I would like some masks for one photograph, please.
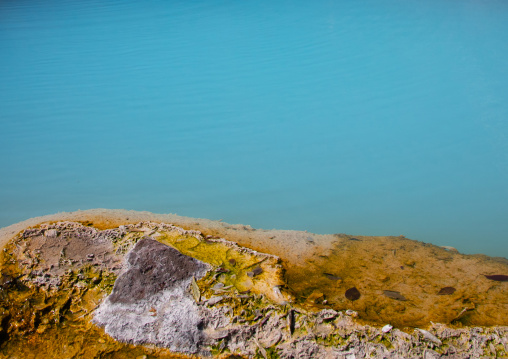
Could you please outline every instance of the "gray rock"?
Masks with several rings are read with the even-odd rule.
[[[182,282],[186,283],[190,283],[194,274],[206,273],[207,265],[193,258],[184,255],[175,249],[150,238],[145,237],[138,242],[126,257],[128,270],[118,277],[115,283],[113,291],[109,298],[112,303],[116,303],[131,304],[141,300],[149,298],[158,293],[168,289],[174,288]]]
[[[202,346],[206,337],[202,329],[203,325],[203,319],[199,309],[188,290],[193,276],[199,278],[203,276],[209,267],[200,261],[184,255],[172,248],[149,238],[142,238],[127,256],[127,267],[125,272],[120,275],[115,283],[112,294],[99,306],[94,315],[94,323],[104,327],[107,334],[120,341],[137,344],[144,344],[149,343],[168,348],[173,351],[192,354],[204,352]]]

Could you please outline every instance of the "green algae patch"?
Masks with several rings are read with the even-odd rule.
[[[267,296],[271,300],[279,303],[289,300],[290,296],[284,289],[284,273],[278,257],[260,253],[239,247],[235,244],[219,238],[207,239],[199,239],[195,237],[180,236],[164,232],[154,238],[164,243],[172,246],[182,253],[212,265],[215,269],[215,277],[226,286],[234,286],[239,292],[249,291]]]
[[[147,235],[164,244],[171,246],[184,254],[211,265],[214,269],[216,278],[226,286],[232,286],[240,292],[250,292],[264,295],[276,303],[292,301],[292,296],[285,286],[284,269],[279,258],[273,255],[262,253],[242,247],[225,239],[211,236],[203,236],[199,231],[187,230],[172,225],[149,222],[140,222],[139,224],[119,227],[125,235],[112,239],[116,253],[124,254],[142,238]]]

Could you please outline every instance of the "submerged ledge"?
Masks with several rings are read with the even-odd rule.
[[[133,358],[140,355],[167,357],[190,355],[227,357],[233,353],[247,357],[338,357],[370,355],[396,358],[426,355],[430,357],[449,356],[459,357],[506,356],[508,351],[508,306],[506,300],[508,260],[480,255],[463,255],[455,251],[399,237],[353,237],[345,234],[321,235],[294,231],[256,230],[248,226],[176,216],[131,211],[89,210],[35,218],[0,230],[0,246],[4,248],[0,289],[3,300],[0,316],[0,355],[11,355],[23,348],[27,358],[47,349],[51,353],[74,347],[78,356],[90,357],[102,352],[115,352]],[[176,257],[146,261],[140,266],[131,261],[141,243],[148,243],[151,253],[166,253],[171,247],[204,265],[196,272],[183,273],[176,279],[170,276],[150,287],[151,280],[138,278],[129,268],[145,274],[148,262],[173,263]],[[125,290],[132,290],[130,283],[145,282],[131,304],[120,283],[128,284]],[[169,331],[178,322],[185,323],[182,330],[190,342]],[[85,332],[88,342],[76,340],[77,332]],[[170,264],[165,264],[153,278],[160,278]],[[134,322],[129,322],[128,317],[137,311]],[[184,316],[173,316],[183,310]],[[145,327],[136,327],[141,320]]]

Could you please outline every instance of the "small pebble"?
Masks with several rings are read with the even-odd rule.
[[[491,280],[504,282],[508,281],[508,276],[506,275],[485,275],[486,278]]]
[[[329,273],[323,273],[324,276],[331,280],[336,280],[334,281],[342,280],[342,278],[333,274]]]
[[[255,276],[260,274],[263,273],[263,269],[259,266],[258,266],[252,270],[252,272]]]
[[[384,290],[383,293],[386,296],[393,299],[401,301],[407,301],[407,300],[401,293],[396,291]]]
[[[444,287],[436,294],[441,295],[449,295],[453,294],[456,290],[455,288],[451,287]]]
[[[387,333],[391,331],[393,327],[394,326],[392,326],[388,324],[386,325],[382,328],[382,332],[385,333]]]
[[[361,293],[359,291],[356,287],[349,288],[351,289],[346,290],[345,295],[346,298],[351,301],[355,301],[359,299],[361,297]]]
[[[349,309],[347,310],[346,310],[345,314],[353,317],[357,317],[358,315],[359,314],[355,311]]]

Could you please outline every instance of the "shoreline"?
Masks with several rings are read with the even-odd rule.
[[[96,209],[83,211],[65,212],[34,218],[0,229],[0,248],[19,231],[45,222],[76,221],[102,230],[147,221],[172,224],[187,230],[198,230],[205,236],[224,238],[246,248],[280,257],[284,267],[287,283],[302,302],[311,295],[321,295],[335,305],[335,309],[348,308],[359,312],[365,323],[380,323],[390,320],[398,327],[426,325],[431,322],[449,323],[465,308],[476,308],[463,320],[462,325],[508,325],[508,309],[503,290],[507,284],[486,279],[485,275],[508,275],[508,259],[481,255],[469,255],[461,254],[453,248],[445,248],[408,239],[402,236],[352,236],[344,234],[323,235],[300,231],[255,229],[246,225],[179,216],[174,214],[157,214],[135,211]],[[344,297],[344,291],[354,287],[361,291],[361,299],[353,302]],[[405,300],[385,300],[391,292],[401,293]],[[441,289],[450,287],[457,291],[452,295],[437,295]]]
[[[18,258],[27,258],[31,269],[23,275],[25,282],[51,286],[65,278],[64,269],[88,272],[92,285],[101,275],[111,279],[102,282],[112,286],[127,268],[121,262],[142,238],[154,239],[194,258],[204,261],[213,275],[196,274],[198,296],[193,295],[198,307],[192,313],[207,313],[212,310],[214,320],[230,323],[234,318],[224,311],[228,306],[239,312],[246,305],[259,313],[247,319],[242,328],[229,323],[225,328],[229,339],[225,342],[224,331],[211,330],[212,346],[216,357],[229,347],[250,357],[277,348],[278,353],[301,356],[307,349],[324,357],[340,351],[344,355],[366,353],[370,350],[379,354],[391,353],[390,358],[404,357],[401,353],[410,349],[432,358],[461,353],[467,345],[480,346],[481,352],[502,355],[508,353],[508,306],[505,298],[508,269],[508,260],[480,255],[463,255],[455,251],[399,237],[354,237],[343,234],[319,235],[305,232],[255,229],[242,225],[232,225],[217,221],[131,211],[92,210],[57,214],[34,218],[0,229],[0,248],[8,248]],[[247,339],[253,327],[269,325],[271,336],[262,339],[262,345]],[[96,270],[73,269],[72,263],[103,268],[98,275]],[[244,255],[259,257],[238,273],[236,268],[243,267]],[[241,293],[247,290],[257,302],[235,302],[236,298],[252,298]],[[118,330],[112,335],[135,344],[136,337],[126,337]],[[149,299],[146,308],[160,308],[157,299]],[[118,317],[115,322],[124,317],[111,308],[102,310]],[[267,310],[273,318],[268,325],[261,315]],[[190,283],[188,278],[179,293],[185,293]],[[485,343],[496,337],[494,349]],[[6,243],[14,237],[18,238],[16,246]],[[171,340],[161,342],[163,347],[171,347]],[[219,300],[213,300],[215,291],[222,294]],[[281,343],[272,348],[274,337]],[[180,294],[186,296],[188,303],[194,302],[188,294]],[[389,324],[391,328],[386,332],[380,328]],[[363,333],[361,337],[353,337],[353,333]],[[110,323],[106,316],[101,323]],[[247,344],[233,344],[243,340]],[[199,298],[206,295],[204,303]],[[38,243],[34,248],[29,242]]]
[[[96,208],[98,209],[80,210],[69,212],[60,212],[31,218],[0,228],[0,249],[14,235],[25,228],[31,226],[35,226],[41,223],[57,221],[69,221],[90,222],[100,229],[114,228],[120,225],[133,224],[143,221],[149,221],[171,223],[187,229],[192,228],[211,235],[218,235],[229,238],[241,245],[271,251],[275,254],[298,262],[305,261],[309,256],[307,244],[311,242],[323,250],[331,249],[336,236],[349,236],[345,234],[316,234],[305,231],[277,229],[256,229],[244,224],[232,224],[218,220],[213,220],[181,216],[177,214],[162,214],[144,211]],[[430,243],[409,239],[404,236],[370,236],[353,235],[349,237],[356,237],[369,240],[397,238],[405,239],[414,242],[446,249],[468,257],[491,258],[508,263],[508,258],[502,257],[494,257],[479,253],[473,254],[464,254],[452,247],[434,245]]]

